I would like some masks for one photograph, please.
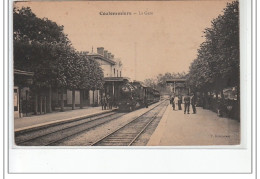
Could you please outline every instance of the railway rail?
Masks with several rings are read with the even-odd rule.
[[[68,121],[63,123],[56,124],[45,126],[39,128],[16,132],[15,135],[15,141],[17,145],[24,146],[43,146],[54,145],[60,142],[69,138],[80,134],[88,130],[90,130],[96,127],[118,118],[126,114],[127,113],[108,112],[110,113],[103,114],[96,116],[72,121]]]
[[[155,119],[160,112],[165,106],[169,102],[165,101],[164,101],[140,116],[137,117],[126,124],[124,126],[120,127],[102,138],[91,144],[93,146],[131,146],[138,138],[147,128],[151,122]]]

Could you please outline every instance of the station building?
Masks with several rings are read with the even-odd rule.
[[[119,87],[122,82],[127,79],[122,76],[122,63],[120,59],[115,57],[112,53],[104,49],[104,47],[98,47],[97,50],[97,54],[93,53],[89,54],[89,58],[96,60],[100,65],[100,66],[103,70],[104,76],[104,82],[105,80],[104,89],[101,91],[97,90],[96,93],[92,91],[92,96],[91,94],[89,95],[90,99],[92,105],[97,100],[98,100],[97,104],[100,104],[100,100],[103,95],[111,97],[115,104],[118,99],[119,95]]]
[[[117,100],[118,92],[118,87],[126,78],[122,78],[122,63],[120,59],[115,57],[112,53],[107,50],[104,49],[104,47],[99,47],[98,46],[96,54],[92,49],[92,52],[87,54],[88,58],[94,60],[99,63],[99,64],[103,71],[105,84],[104,85],[104,90],[87,90],[83,91],[83,104],[87,106],[96,106],[100,105],[100,103],[102,95],[110,96],[115,101]],[[67,90],[65,99],[65,104],[68,106],[72,105],[72,92],[73,91]],[[80,92],[76,90],[75,99],[75,104],[78,105],[80,104]]]
[[[55,109],[60,107],[60,101],[64,100],[64,107],[72,107],[72,91],[68,89],[42,89],[39,91],[33,91],[29,88],[32,84],[34,73],[26,71],[22,71],[14,68],[14,86],[13,90],[14,100],[13,99],[14,107],[14,117],[17,118],[32,114],[43,114],[51,112]],[[103,90],[85,90],[81,91],[77,90],[75,92],[75,105],[80,107],[80,95],[82,95],[83,102],[83,106],[100,106],[101,96],[103,95],[110,96],[114,101],[118,101],[119,91],[119,87],[127,78],[122,77],[122,63],[120,59],[115,57],[111,52],[109,52],[102,47],[98,47],[96,53],[92,52],[87,54],[87,57],[98,62],[103,71],[105,84],[104,85]]]

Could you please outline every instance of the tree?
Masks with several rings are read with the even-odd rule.
[[[190,71],[188,77],[188,81],[190,86],[195,89],[200,90],[206,89],[219,91],[227,87],[235,86],[239,86],[239,25],[238,0],[228,4],[224,11],[223,15],[219,15],[216,19],[212,20],[211,26],[210,28],[206,28],[204,32],[206,40],[201,45],[198,51],[198,55],[190,67]]]
[[[29,7],[23,7],[20,9],[14,7],[13,12],[13,35],[14,40],[20,40],[29,42],[34,41],[42,42],[57,43],[70,43],[67,36],[63,31],[64,27],[62,26],[57,25],[55,22],[51,21],[46,18],[39,18],[33,13]]]
[[[240,61],[239,56],[239,1],[233,1],[232,3],[228,3],[222,14],[216,18],[212,20],[210,28],[206,28],[204,32],[205,36],[205,40],[200,46],[197,57],[190,65],[189,73],[187,77],[187,82],[189,86],[192,90],[201,92],[207,95],[209,91],[218,94],[220,91],[223,99],[223,89],[230,87],[237,87],[238,105],[239,110],[239,103],[240,83],[239,72],[240,68],[239,65]]]
[[[82,95],[82,90],[95,90],[102,89],[104,82],[103,77],[104,77],[102,69],[97,62],[88,58],[86,52],[78,52],[73,48],[71,43],[67,36],[63,31],[63,26],[60,26],[46,18],[39,18],[28,8],[24,7],[20,9],[14,8],[13,12],[14,22],[14,66],[19,69],[34,72],[33,83],[31,87],[35,92],[35,98],[37,99],[38,93],[48,88],[49,90],[49,98],[51,95],[51,88],[58,89],[61,93],[61,111],[63,111],[64,104],[63,97],[64,90],[68,89],[72,90],[72,110],[75,106],[75,90],[80,90]],[[82,106],[82,97],[81,99],[81,108]],[[51,97],[48,101],[51,102]],[[34,105],[38,107],[38,104]]]
[[[63,94],[63,89],[69,86],[68,81],[69,74],[72,74],[74,69],[72,69],[70,64],[75,56],[75,51],[72,47],[70,42],[63,30],[63,26],[60,26],[46,18],[39,18],[28,8],[24,7],[20,9],[14,8],[13,12],[14,26],[14,34],[13,38],[14,42],[14,67],[18,69],[34,72],[33,82],[31,89],[34,91],[36,104],[36,114],[37,112],[37,101],[38,95],[42,95],[42,91],[49,88],[48,111],[51,112],[51,88],[61,89],[62,96]],[[61,106],[63,111],[63,100],[61,100]]]
[[[156,80],[152,78],[149,78],[144,80],[144,85],[149,87],[156,88]]]
[[[64,51],[68,51],[72,48],[69,40],[63,31],[63,26],[59,26],[54,22],[51,21],[46,18],[40,19],[33,13],[29,7],[23,7],[20,9],[14,8],[13,12],[14,48],[14,67],[24,70],[38,70],[43,73],[35,73],[37,79],[41,79],[43,84],[50,79],[48,75],[46,78],[38,77],[36,75],[49,74],[53,71],[52,68],[57,69],[53,64],[58,65],[54,62],[61,57],[64,57]]]
[[[86,52],[78,52],[78,59],[77,64],[79,67],[77,73],[79,77],[79,80],[77,84],[78,85],[77,88],[78,89],[80,90],[80,106],[82,109],[83,105],[82,103],[83,101],[82,97],[83,90],[98,90],[103,88],[104,82],[104,76],[103,71],[99,64],[95,61],[91,59],[89,59]]]

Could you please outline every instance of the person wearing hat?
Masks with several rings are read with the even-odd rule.
[[[104,93],[103,96],[102,95],[101,100],[102,110],[106,110],[107,103],[107,99]]]
[[[184,99],[184,113],[185,115],[187,111],[187,114],[189,114],[190,102],[190,96],[185,96]]]
[[[196,103],[194,94],[192,92],[191,100],[191,104],[193,112],[193,114],[196,114]]]
[[[178,97],[178,109],[181,110],[182,110],[181,103],[182,105],[182,98],[180,94]]]

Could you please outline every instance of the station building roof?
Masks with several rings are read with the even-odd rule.
[[[104,80],[106,82],[122,82],[126,80],[129,81],[129,78],[125,77],[105,77]]]
[[[113,65],[117,64],[116,63],[115,61],[111,60],[108,58],[106,58],[100,54],[95,53],[91,53],[91,54],[86,55],[93,58],[97,58],[105,61]]]

